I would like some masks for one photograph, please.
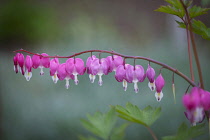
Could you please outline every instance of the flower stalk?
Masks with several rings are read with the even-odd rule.
[[[200,87],[203,89],[204,89],[204,85],[203,81],[201,68],[198,55],[196,46],[194,36],[192,30],[193,29],[192,26],[188,11],[186,6],[183,1],[184,0],[180,0],[181,3],[185,11],[187,20],[187,23],[189,26],[189,32],[191,40],[193,50],[196,63],[198,71],[199,79],[200,83]],[[188,29],[187,27],[188,27],[187,25],[186,27],[187,31]]]

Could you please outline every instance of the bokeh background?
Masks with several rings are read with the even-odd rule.
[[[80,118],[86,118],[87,113],[93,114],[96,111],[105,112],[109,110],[109,105],[120,105],[125,106],[126,102],[130,102],[142,108],[148,105],[155,107],[162,106],[162,114],[159,120],[151,127],[159,138],[163,136],[175,134],[177,129],[183,121],[190,125],[184,114],[184,107],[182,106],[181,99],[189,84],[179,77],[175,75],[176,96],[177,104],[174,104],[171,86],[172,72],[164,69],[162,71],[166,84],[163,90],[164,96],[160,103],[156,101],[154,94],[147,86],[148,80],[139,84],[140,91],[137,95],[133,91],[133,84],[129,84],[128,89],[125,93],[121,84],[116,81],[113,73],[103,77],[104,84],[100,87],[97,83],[91,84],[87,74],[79,77],[80,83],[76,87],[72,80],[70,89],[65,89],[65,81],[60,81],[55,85],[49,75],[49,70],[45,69],[45,76],[39,76],[39,70],[33,70],[33,76],[29,83],[21,74],[15,74],[13,70],[13,63],[12,59],[14,55],[13,51],[22,48],[35,53],[46,53],[53,55],[67,56],[77,52],[92,49],[96,49],[113,50],[122,54],[143,56],[152,58],[165,63],[180,70],[185,74],[189,76],[189,68],[185,30],[178,28],[174,20],[178,20],[176,17],[153,11],[161,5],[167,4],[162,0],[44,0],[1,0],[0,5],[0,83],[0,140],[74,140],[78,139],[78,135],[91,135],[82,126],[80,122]],[[196,45],[197,43],[204,78],[205,88],[210,91],[209,57],[210,47],[210,42],[196,35]],[[133,140],[142,139],[147,140],[153,139],[143,126],[133,124],[126,129],[126,140]],[[206,14],[199,18],[210,28],[210,15]],[[148,62],[139,59],[136,64],[141,64],[146,70]],[[206,3],[209,8],[207,0],[203,1],[196,1],[197,6]],[[85,54],[80,56],[85,61],[90,54]],[[160,66],[152,64],[158,74]],[[207,134],[198,139],[208,139]],[[127,60],[132,64],[134,60]],[[108,54],[102,54],[104,58]],[[65,62],[64,58],[61,62]],[[119,122],[123,122],[119,118]]]

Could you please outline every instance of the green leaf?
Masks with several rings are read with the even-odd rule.
[[[152,125],[160,116],[161,110],[161,108],[153,108],[150,106],[149,106],[142,110],[140,109],[136,106],[128,102],[126,105],[126,108],[122,108],[124,107],[118,105],[116,106],[115,107],[116,111],[118,112],[118,116],[122,118],[131,122],[138,123],[147,127],[148,126]]]
[[[92,137],[88,136],[90,137],[79,136],[79,140],[99,140],[95,138],[93,137]]]
[[[161,7],[155,10],[155,11],[162,12],[178,16],[178,17],[183,18],[185,14],[185,12],[181,3],[179,0],[164,0],[170,4],[165,6],[159,6]],[[187,7],[191,5],[192,2],[190,1],[184,4],[188,5],[187,6]]]
[[[111,136],[111,140],[123,140],[125,135],[124,130],[125,132],[125,130],[129,124],[127,123],[125,123],[116,128],[114,128]]]
[[[188,127],[185,123],[182,123],[180,127],[179,126],[178,131],[176,135],[174,136],[166,136],[161,139],[164,140],[189,140],[199,136],[205,133],[206,130],[204,128],[205,124],[197,125],[198,126],[193,126],[189,128]]]
[[[207,11],[210,10],[210,8],[202,8],[198,6],[194,5],[196,6],[193,6],[193,7],[189,9],[189,15],[191,19],[204,14],[207,14]]]
[[[86,129],[94,134],[99,137],[103,139],[107,139],[109,136],[112,130],[112,129],[116,122],[116,116],[114,108],[113,107],[110,111],[104,114],[100,113],[102,112],[97,112],[93,115],[89,115],[89,114],[87,115],[88,121],[83,119],[81,119],[82,124]]]

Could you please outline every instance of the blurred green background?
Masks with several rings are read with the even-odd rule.
[[[47,53],[50,55],[68,56],[74,53],[90,49],[96,49],[113,50],[122,54],[143,56],[152,58],[165,63],[178,69],[189,76],[189,68],[185,30],[177,28],[175,21],[176,17],[153,11],[166,2],[160,0],[72,0],[4,0],[0,2],[0,44],[1,48],[0,55],[0,120],[0,140],[76,140],[78,135],[90,135],[82,126],[80,122],[80,118],[85,118],[87,113],[93,114],[97,110],[104,112],[109,110],[109,105],[120,105],[125,106],[126,102],[131,102],[141,108],[143,108],[149,105],[156,107],[162,106],[162,117],[151,127],[158,137],[175,134],[178,127],[183,121],[190,125],[183,113],[185,109],[182,105],[181,100],[183,94],[188,86],[188,83],[179,77],[175,75],[175,82],[177,98],[177,104],[174,104],[171,86],[172,73],[164,68],[162,71],[166,84],[163,90],[164,96],[160,103],[157,102],[154,95],[147,86],[148,80],[139,84],[140,92],[136,95],[133,90],[133,84],[129,84],[127,92],[124,92],[121,84],[116,81],[113,73],[103,77],[104,83],[102,87],[98,86],[96,78],[95,84],[91,84],[87,74],[79,77],[80,83],[76,87],[72,80],[70,89],[66,90],[64,81],[60,81],[55,85],[49,75],[49,70],[45,69],[45,76],[39,76],[39,70],[33,70],[33,76],[29,83],[21,74],[15,74],[13,70],[13,63],[12,59],[14,55],[13,51],[22,48],[35,53]],[[197,43],[204,78],[205,88],[210,91],[210,87],[209,62],[210,42],[196,35],[196,45]],[[135,124],[127,127],[126,136],[126,140],[153,139],[144,127]],[[210,15],[203,15],[200,19],[210,28]],[[139,59],[137,63],[143,65],[146,70],[148,62]],[[80,57],[85,61],[90,54],[85,54]],[[160,66],[152,64],[158,74]],[[199,139],[208,139],[207,134]],[[197,6],[201,4],[201,1],[196,1]],[[103,58],[108,55],[102,54]],[[202,3],[208,4],[206,0]],[[132,60],[127,61],[132,64]],[[61,62],[65,62],[64,58]]]

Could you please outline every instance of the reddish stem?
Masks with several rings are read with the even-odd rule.
[[[194,36],[192,32],[192,28],[193,30],[192,26],[188,11],[186,6],[183,1],[184,0],[180,0],[181,3],[185,11],[187,19],[187,21],[189,25],[189,30],[191,41],[194,54],[197,67],[198,71],[199,79],[201,85],[201,89],[202,87],[204,90],[204,85],[203,81],[201,68],[198,55],[197,52],[195,41]]]
[[[39,54],[34,53],[21,49],[22,50],[13,51],[16,52],[20,52],[20,51],[28,53],[28,54],[37,55],[44,57],[51,58],[70,58],[83,54],[87,53],[94,52],[106,53],[120,56],[125,58],[126,59],[130,58],[131,59],[139,59],[146,60],[148,61],[159,65],[166,69],[167,69],[175,73],[184,79],[191,85],[192,85],[193,87],[197,85],[192,80],[182,73],[176,69],[167,65],[163,63],[146,57],[138,56],[130,56],[121,54],[116,52],[104,50],[88,50],[73,54],[74,55],[66,56],[43,56]]]
[[[190,67],[191,80],[194,81],[194,74],[193,69],[192,56],[190,46],[190,40],[188,28],[188,26],[186,23],[186,30],[187,36],[188,50],[189,61]]]

